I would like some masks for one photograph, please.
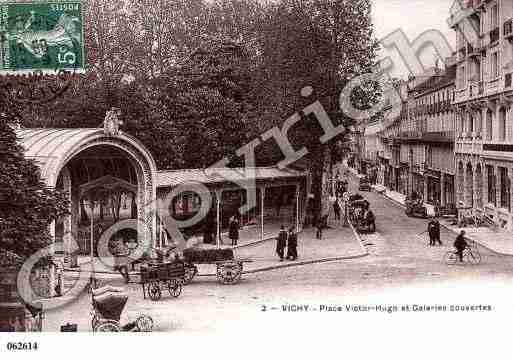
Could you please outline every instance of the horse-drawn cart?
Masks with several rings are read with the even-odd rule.
[[[146,293],[152,300],[156,301],[160,299],[162,295],[162,290],[168,290],[171,296],[176,298],[182,293],[182,285],[185,281],[186,273],[185,264],[181,262],[172,262],[170,263],[150,263],[147,265],[141,267],[141,282],[143,290],[143,295],[146,300]]]
[[[239,282],[242,276],[244,263],[253,262],[249,259],[235,258],[231,248],[204,248],[191,248],[184,250],[185,270],[185,278],[184,283],[186,284],[190,283],[199,271],[197,265],[200,264],[212,264],[216,265],[216,277],[219,282],[223,284],[235,284]]]

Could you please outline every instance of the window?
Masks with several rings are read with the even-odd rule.
[[[492,8],[491,15],[491,30],[492,30],[498,27],[499,10],[498,5],[494,5]]]
[[[497,78],[499,75],[499,56],[498,52],[494,52],[492,55],[491,62],[491,73],[493,78]]]
[[[459,83],[459,88],[464,88],[466,85],[466,75],[465,66],[463,65],[464,66],[460,66]]]
[[[432,148],[433,147],[429,146],[427,147],[426,148],[426,165],[429,169],[430,168],[433,166],[433,160],[432,162],[433,157]]]
[[[501,204],[501,208],[505,208],[509,211],[511,210],[510,191],[511,184],[508,175],[508,170],[507,168],[499,167],[500,177],[500,193],[501,197],[500,200]]]
[[[501,141],[505,141],[506,139],[506,110],[503,108],[501,108],[499,112],[499,128],[498,132],[499,138]]]
[[[488,202],[496,206],[496,188],[494,170],[493,166],[487,164],[486,169],[487,167],[488,187]]]
[[[486,139],[488,140],[492,140],[493,138],[493,115],[491,110],[488,110],[486,116],[486,132],[487,130]]]

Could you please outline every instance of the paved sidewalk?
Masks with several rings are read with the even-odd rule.
[[[470,240],[484,247],[497,254],[513,256],[513,234],[502,230],[496,230],[486,227],[468,227],[462,228],[456,225],[453,225],[450,220],[444,219],[440,219],[440,224],[456,234],[459,234],[463,229],[466,233],[466,237]],[[395,202],[403,206],[404,206],[405,196],[395,191],[385,190],[384,192],[378,191],[386,197]],[[434,209],[432,205],[424,204],[428,210],[428,214],[433,215],[434,213]]]
[[[449,220],[443,219],[439,221],[443,226],[455,233],[459,234],[463,229],[466,233],[466,237],[470,240],[484,247],[497,254],[513,256],[513,234],[502,230],[496,230],[486,227],[466,227],[462,228],[457,225],[452,224]]]
[[[244,272],[256,272],[284,268],[293,265],[301,265],[362,257],[368,254],[350,228],[332,224],[332,228],[324,230],[322,241],[315,238],[315,231],[312,227],[298,234],[298,250],[299,258],[295,261],[280,261],[275,252],[276,247],[275,234],[269,234],[263,242],[259,239],[234,248],[234,257],[251,259],[252,262],[244,263]],[[105,281],[120,279],[120,274],[109,269],[95,260],[95,269],[98,279]],[[199,276],[214,276],[216,272],[216,266],[212,264],[198,265]],[[66,282],[71,282],[79,276],[79,270],[65,272]],[[132,281],[138,281],[138,271],[130,272]]]

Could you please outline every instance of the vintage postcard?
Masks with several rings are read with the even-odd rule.
[[[211,356],[323,356],[342,355],[410,357],[454,354],[505,356],[495,343],[492,353],[479,350],[497,341],[506,345],[508,329],[497,325],[512,317],[513,259],[513,0],[0,0],[0,357],[21,355],[118,355],[137,356],[169,350],[175,355],[189,355],[192,348]]]

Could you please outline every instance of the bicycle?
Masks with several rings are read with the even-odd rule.
[[[463,252],[463,263],[469,263],[475,265],[480,264],[482,258],[478,250],[476,245],[468,245]],[[444,256],[444,260],[447,265],[454,265],[459,261],[459,257],[456,251],[448,251]]]

